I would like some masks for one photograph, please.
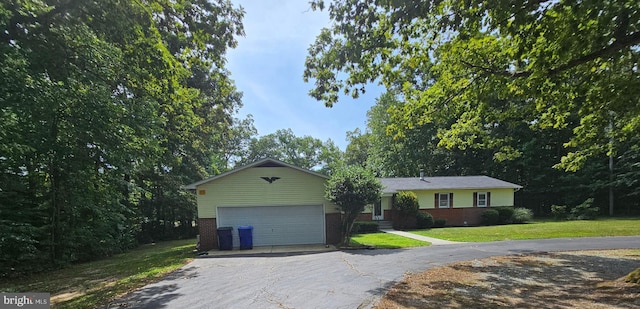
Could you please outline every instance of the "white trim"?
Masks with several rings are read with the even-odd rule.
[[[378,216],[375,215],[375,211],[376,203],[370,206],[373,208],[371,209],[372,219],[374,221],[383,221],[384,219],[384,211],[382,203],[382,198],[380,198],[379,202],[378,202],[380,206],[380,215]]]
[[[487,192],[477,192],[477,197],[476,204],[477,207],[481,207],[483,208],[487,207],[488,196]],[[484,205],[481,205],[480,202],[480,196],[481,194],[484,195]]]
[[[438,193],[438,208],[450,208],[451,203],[450,202],[450,193]],[[442,206],[442,202],[441,204],[442,199],[441,198],[444,194],[446,197],[447,202],[446,206]]]
[[[198,186],[229,175],[239,172],[243,170],[261,165],[267,163],[272,163],[278,165],[281,167],[286,167],[313,175],[319,177],[326,179],[329,179],[329,177],[325,175],[309,170],[295,166],[279,160],[268,158],[266,158],[249,164],[226,172],[203,180],[196,182],[190,184],[183,187],[184,189],[189,190],[195,190]]]

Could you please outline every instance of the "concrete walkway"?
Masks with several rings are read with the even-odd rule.
[[[380,231],[387,233],[396,235],[417,240],[428,242],[429,242],[433,245],[445,245],[458,244],[462,242],[456,242],[445,240],[429,237],[401,231],[396,230],[392,229],[383,229]]]

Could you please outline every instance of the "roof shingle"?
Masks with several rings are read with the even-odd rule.
[[[480,189],[505,188],[520,189],[522,186],[487,176],[444,176],[440,177],[424,177],[424,181],[417,177],[407,178],[380,178],[383,188],[383,193],[395,193],[399,191],[410,190],[433,190],[456,189]]]

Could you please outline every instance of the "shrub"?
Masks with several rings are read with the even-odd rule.
[[[419,205],[418,201],[417,196],[414,192],[408,191],[402,191],[397,194],[393,207],[400,212],[401,215],[409,217],[415,216],[419,211]]]
[[[425,212],[418,212],[416,216],[417,226],[417,228],[422,229],[426,229],[430,228],[434,226],[434,220],[433,216],[429,213]]]
[[[515,208],[514,211],[511,221],[513,222],[511,223],[524,223],[532,221],[533,217],[533,213],[530,209],[524,208]]]
[[[551,208],[551,212],[553,216],[556,220],[563,220],[567,219],[567,210],[566,206],[554,205],[552,205]]]
[[[434,218],[434,223],[433,227],[440,228],[444,227],[446,224],[446,219],[442,218],[436,218],[435,220]]]
[[[368,233],[374,233],[379,231],[379,226],[378,222],[372,221],[359,221],[355,222],[352,228],[352,233],[361,233],[359,234]]]
[[[481,215],[483,225],[494,225],[498,223],[499,219],[499,214],[498,210],[494,209],[487,209],[489,210],[485,210]]]
[[[514,213],[514,208],[512,207],[496,207],[493,209],[497,210],[498,214],[498,219],[497,224],[508,224],[510,223]]]
[[[581,204],[573,208],[570,213],[569,220],[591,220],[596,219],[598,215],[600,210],[598,207],[592,207],[593,202],[593,198],[589,198]]]
[[[625,277],[625,281],[631,283],[640,284],[640,268],[638,268],[636,269],[630,273]]]

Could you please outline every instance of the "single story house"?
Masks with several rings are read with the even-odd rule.
[[[218,248],[217,227],[233,227],[233,245],[239,246],[237,226],[253,225],[253,245],[334,244],[340,242],[340,213],[336,205],[326,199],[324,193],[327,176],[274,159],[267,158],[201,181],[190,184],[185,188],[195,192],[197,199],[198,219],[201,249]],[[513,206],[513,194],[520,186],[486,176],[455,177],[383,178],[384,191],[380,201],[363,212],[360,220],[393,220],[392,204],[394,195],[400,191],[413,191],[417,194],[422,211],[428,211],[436,218],[445,218],[449,225],[463,225],[465,220],[470,226],[479,223],[479,215],[486,207],[499,206]]]
[[[487,207],[514,206],[514,192],[522,188],[518,185],[487,176],[454,176],[424,177],[422,170],[420,177],[398,178],[380,178],[383,188],[382,200],[369,208],[360,216],[359,220],[377,220],[394,221],[392,204],[396,193],[403,191],[412,191],[417,195],[420,211],[428,212],[435,218],[445,219],[447,225],[456,226],[477,225],[481,223],[481,213],[485,211]]]

